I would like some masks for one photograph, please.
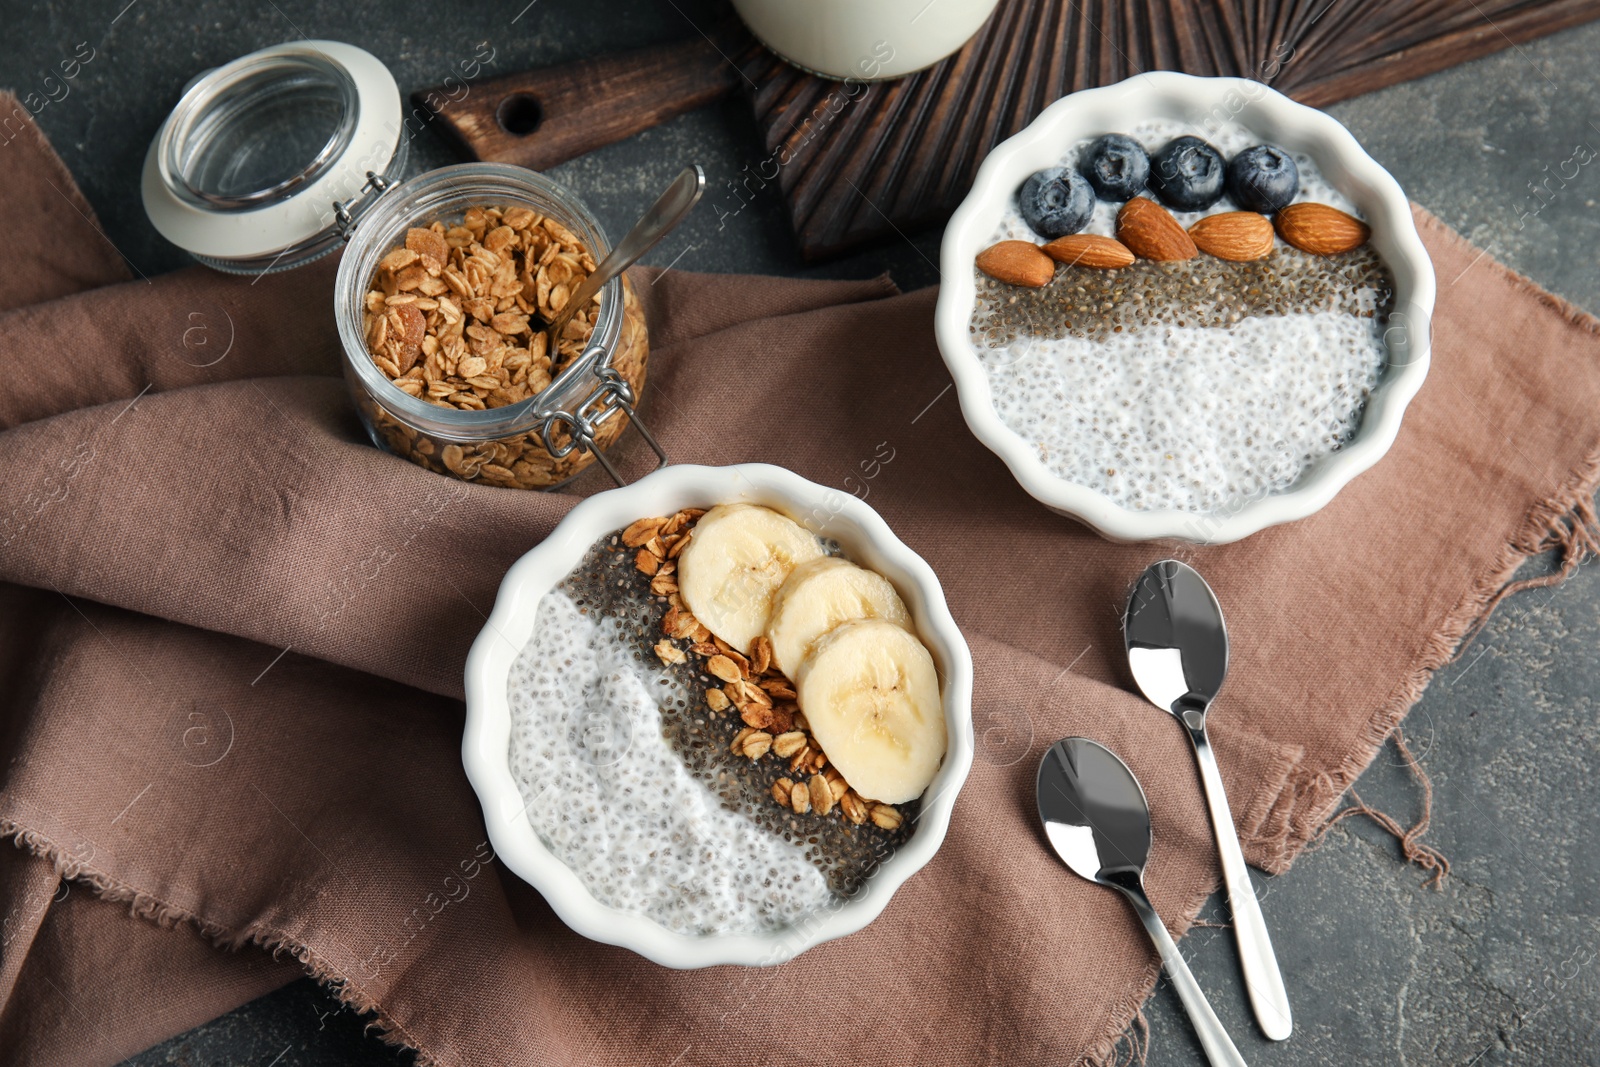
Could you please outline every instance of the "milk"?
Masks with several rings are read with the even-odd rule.
[[[862,81],[897,77],[927,67],[960,48],[972,37],[997,5],[997,0],[733,0],[733,6],[755,35],[773,51],[797,66],[828,77]]]

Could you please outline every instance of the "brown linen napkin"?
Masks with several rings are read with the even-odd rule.
[[[252,282],[198,270],[128,282],[47,147],[20,139],[0,149],[0,223],[33,279],[4,315],[6,389],[0,395],[0,732],[0,831],[24,849],[0,863],[8,919],[0,957],[0,1062],[106,1064],[277,984],[293,973],[248,945],[287,953],[437,1064],[727,1064],[786,1059],[893,1064],[1104,1060],[1154,983],[1158,963],[1125,904],[1061,871],[1034,831],[1030,782],[1042,748],[1067,733],[1095,737],[1125,755],[1146,786],[1156,817],[1150,891],[1177,933],[1218,880],[1192,759],[1180,730],[1132,694],[1119,660],[1118,613],[1130,579],[1171,546],[1114,546],[1034,503],[966,430],[931,338],[932,291],[893,296],[888,285],[644,273],[637,279],[652,325],[651,417],[665,445],[682,462],[773,461],[840,488],[857,488],[939,573],[978,664],[975,715],[981,753],[939,854],[866,930],[775,968],[672,972],[570,933],[531,889],[486,857],[481,813],[459,767],[461,664],[506,567],[550,529],[576,497],[459,485],[372,449],[362,438],[338,373],[327,264]],[[1600,452],[1600,346],[1595,323],[1531,288],[1419,212],[1441,282],[1434,368],[1391,454],[1315,517],[1226,547],[1183,550],[1218,587],[1235,637],[1235,664],[1215,721],[1220,760],[1249,858],[1282,871],[1527,553],[1583,540]],[[1337,976],[1289,973],[1291,999],[1337,994]],[[895,456],[870,480],[862,466],[887,444]]]

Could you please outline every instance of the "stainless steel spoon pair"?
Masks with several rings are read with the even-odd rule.
[[[1219,603],[1201,575],[1179,561],[1165,560],[1148,567],[1135,585],[1124,616],[1124,635],[1131,671],[1144,696],[1182,722],[1196,753],[1220,855],[1247,990],[1259,1027],[1272,1040],[1284,1040],[1292,1030],[1292,1018],[1284,985],[1240,848],[1220,775],[1206,729],[1206,713],[1227,675],[1228,639]],[[1069,738],[1050,748],[1041,764],[1037,784],[1038,809],[1052,847],[1074,873],[1119,891],[1130,900],[1151,935],[1212,1064],[1237,1066],[1243,1063],[1155,913],[1142,887],[1151,834],[1148,807],[1138,782],[1122,761],[1102,746],[1082,738]]]

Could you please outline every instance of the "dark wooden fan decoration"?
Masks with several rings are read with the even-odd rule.
[[[1256,78],[1309,105],[1320,106],[1452,66],[1600,16],[1597,0],[1003,0],[968,45],[933,67],[891,82],[846,84],[818,77],[792,67],[755,43],[734,25],[683,43],[515,75],[482,84],[457,104],[441,89],[414,94],[473,155],[543,168],[740,89],[748,95],[765,140],[763,151],[737,176],[731,194],[747,198],[776,181],[803,257],[813,261],[944,220],[963,196],[988,149],[1026,126],[1046,105],[1068,93],[1158,69]]]

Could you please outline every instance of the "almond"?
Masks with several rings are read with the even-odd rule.
[[[1350,251],[1365,243],[1370,235],[1370,229],[1366,224],[1346,213],[1330,206],[1317,203],[1306,202],[1291,205],[1282,209],[1277,213],[1275,221],[1277,232],[1287,243],[1303,251],[1318,255],[1334,255]]]
[[[1098,269],[1115,269],[1131,265],[1136,258],[1131,250],[1118,241],[1108,237],[1089,234],[1075,234],[1061,237],[1043,246],[1043,251],[1053,259],[1068,266],[1077,266]]]
[[[1134,197],[1119,210],[1117,217],[1117,238],[1128,248],[1142,258],[1158,261],[1178,261],[1190,259],[1199,254],[1195,243],[1173,216],[1164,208],[1146,197]]]
[[[1200,251],[1224,260],[1243,262],[1259,259],[1270,253],[1274,245],[1273,225],[1265,216],[1254,212],[1236,211],[1216,214],[1200,219],[1187,231]]]
[[[989,276],[1005,283],[1034,288],[1042,287],[1050,281],[1054,272],[1054,261],[1035,245],[1024,241],[1011,240],[998,243],[978,254],[975,261],[978,269]]]

